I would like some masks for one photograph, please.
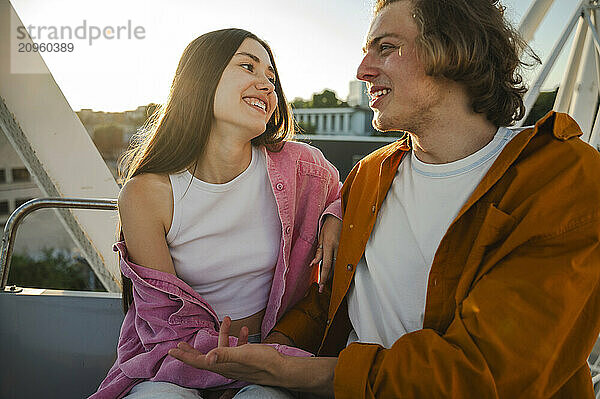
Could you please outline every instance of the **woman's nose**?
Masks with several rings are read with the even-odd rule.
[[[275,90],[275,86],[273,82],[271,82],[267,77],[263,78],[258,81],[256,86],[258,90],[264,91],[271,92]]]

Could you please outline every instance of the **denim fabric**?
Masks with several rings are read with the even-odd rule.
[[[295,393],[287,390],[283,388],[267,386],[255,385],[250,385],[241,389],[232,399],[294,399],[299,396]]]
[[[261,343],[262,339],[262,335],[259,333],[255,334],[252,334],[248,336],[248,343]]]
[[[159,382],[145,381],[134,386],[125,398],[126,399],[202,399],[202,397],[197,389],[185,388],[178,385],[166,382]]]

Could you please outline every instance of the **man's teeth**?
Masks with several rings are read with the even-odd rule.
[[[264,111],[266,111],[266,103],[258,99],[253,98],[249,99],[248,99],[245,101],[251,105],[256,106],[260,108]]]
[[[375,98],[377,98],[384,95],[389,94],[387,93],[391,92],[391,89],[384,89],[372,93],[372,97]]]

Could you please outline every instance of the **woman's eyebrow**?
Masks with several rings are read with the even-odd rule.
[[[234,55],[237,55],[246,56],[258,63],[262,63],[261,62],[260,58],[253,54],[246,52],[239,52]],[[273,73],[275,73],[275,72],[272,66],[270,65],[269,64],[268,69],[269,71]]]

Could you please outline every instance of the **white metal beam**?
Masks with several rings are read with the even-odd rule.
[[[581,128],[584,134],[582,138],[586,142],[589,140],[594,120],[594,114],[597,106],[598,92],[597,69],[594,42],[592,35],[588,34],[584,48],[580,69],[577,78],[569,113],[577,122]]]
[[[533,40],[534,35],[539,26],[554,2],[554,0],[534,0],[527,11],[522,18],[518,29],[521,35],[527,43]]]
[[[582,8],[578,8],[573,16],[563,31],[559,39],[555,45],[549,57],[543,65],[541,70],[526,94],[524,98],[524,102],[526,110],[526,114],[517,125],[522,126],[539,95],[542,86],[557,60],[566,42],[570,36],[581,16]],[[581,4],[583,7],[583,0]]]
[[[8,0],[0,0],[0,98],[0,127],[36,180],[41,190],[48,196],[87,198],[115,198],[118,194],[118,186],[80,121],[69,105],[39,53],[30,53],[19,59],[14,42],[16,28],[21,22]],[[82,211],[59,213],[61,220],[101,281],[109,291],[116,292],[120,291],[120,275],[116,257],[112,251],[115,234],[117,215],[108,216],[104,212]]]
[[[595,8],[591,8],[585,11],[584,17],[588,23],[593,40],[595,49],[594,54],[596,70],[596,84],[598,88],[597,90],[600,90],[600,38],[597,31],[598,13]],[[591,129],[591,132],[588,140],[587,140],[590,145],[597,147],[600,130],[600,113],[596,112],[596,117]],[[591,112],[597,111],[598,101],[596,96],[596,108]]]
[[[573,95],[577,74],[578,74],[588,29],[585,19],[581,18],[578,23],[573,43],[567,64],[557,95],[554,106],[554,110],[558,112],[568,113]]]

